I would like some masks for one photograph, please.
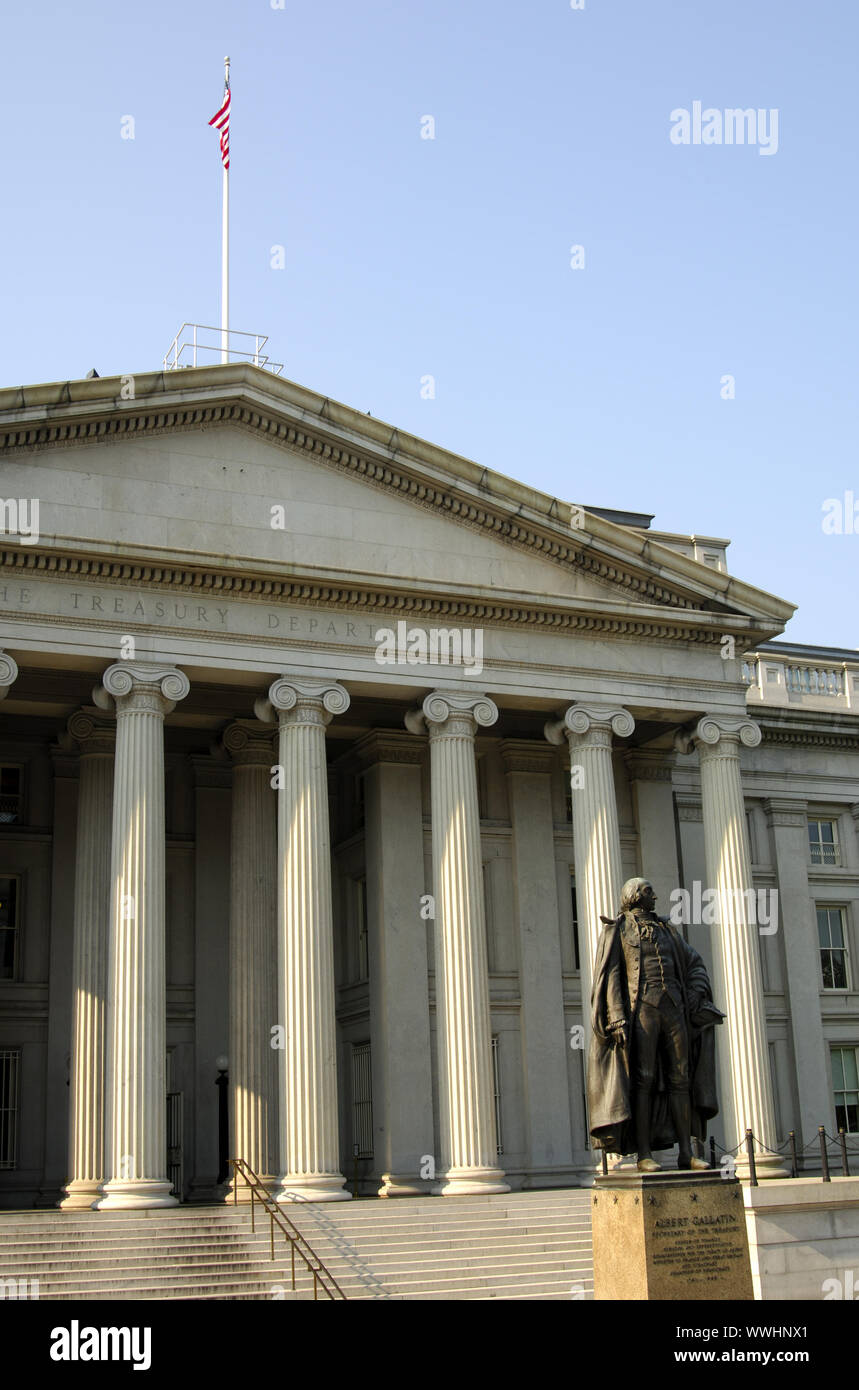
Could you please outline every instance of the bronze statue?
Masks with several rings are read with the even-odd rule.
[[[617,919],[601,918],[603,925],[595,963],[591,1002],[592,1031],[587,1080],[590,1133],[598,1147],[616,1154],[638,1153],[638,1168],[645,1173],[660,1170],[651,1150],[679,1146],[678,1169],[705,1169],[709,1165],[691,1152],[693,1135],[703,1144],[708,1120],[718,1113],[715,1085],[715,1027],[725,1016],[713,1004],[709,978],[702,958],[667,920],[654,914],[656,897],[649,881],[634,877],[624,885]]]

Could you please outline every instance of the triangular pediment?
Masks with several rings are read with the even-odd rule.
[[[122,401],[118,378],[0,392],[0,429],[7,458],[46,469],[42,528],[60,549],[65,542],[173,564],[220,565],[228,571],[337,584],[400,592],[411,606],[426,600],[526,605],[538,609],[643,616],[645,611],[711,624],[720,616],[757,636],[782,630],[792,606],[694,561],[637,532],[557,500],[253,367],[229,365],[135,378],[134,400]]]

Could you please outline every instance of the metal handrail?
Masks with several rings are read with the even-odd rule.
[[[224,330],[214,326],[185,322],[174,337],[162,361],[164,371],[178,369],[186,365],[182,360],[186,352],[191,356],[191,366],[198,366],[198,354],[221,354],[224,346]],[[283,371],[283,364],[272,361],[264,350],[269,336],[240,330],[226,330],[227,344],[227,360],[246,360],[277,375]],[[234,341],[241,337],[250,340],[247,348],[240,348]],[[212,334],[215,341],[207,342],[199,335]]]
[[[251,1208],[252,1232],[255,1232],[255,1200],[259,1202],[270,1218],[270,1257],[274,1261],[274,1227],[275,1221],[290,1243],[292,1290],[296,1290],[295,1273],[295,1256],[296,1250],[313,1276],[314,1284],[314,1300],[318,1302],[318,1286],[333,1301],[348,1299],[333,1276],[316,1254],[304,1236],[285,1215],[267,1187],[243,1159],[228,1159],[234,1173],[233,1188],[234,1205],[238,1200],[238,1176],[243,1177],[251,1192]]]

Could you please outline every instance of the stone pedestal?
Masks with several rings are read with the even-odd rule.
[[[592,1220],[594,1267],[594,1296],[596,1300],[721,1301],[746,1301],[754,1298],[742,1190],[738,1180],[723,1178],[719,1170],[644,1174],[634,1171],[618,1171],[596,1178],[592,1200]]]

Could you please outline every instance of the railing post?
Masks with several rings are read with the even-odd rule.
[[[274,1221],[273,1214],[270,1213],[270,1257],[273,1262],[274,1259]]]
[[[710,1154],[710,1165],[714,1170],[717,1166],[716,1155],[716,1142],[714,1136],[711,1135],[709,1140]]]
[[[317,1292],[317,1277],[315,1269],[313,1272],[314,1286],[314,1301],[317,1301],[318,1297]]]
[[[796,1135],[794,1130],[789,1131],[789,1137],[791,1152],[791,1176],[795,1179],[798,1175],[798,1160],[796,1140]]]
[[[296,1287],[295,1280],[295,1244],[294,1240],[290,1240],[291,1260],[291,1266],[292,1288],[294,1292]]]
[[[605,1148],[602,1148],[602,1174],[606,1176],[608,1172],[607,1161],[607,1152]]]
[[[822,1173],[822,1181],[827,1182],[831,1180],[830,1176],[826,1143],[825,1129],[822,1125],[818,1127],[818,1133],[821,1153]]]
[[[756,1171],[755,1155],[754,1146],[754,1138],[751,1128],[746,1128],[746,1146],[749,1165],[749,1178],[751,1186],[758,1186]]]
[[[251,1184],[251,1204],[252,1226],[252,1233],[255,1233],[255,1198],[253,1186]]]
[[[847,1148],[846,1141],[846,1134],[843,1127],[839,1127],[839,1135],[841,1148],[843,1172],[844,1176],[849,1176],[849,1169]]]

